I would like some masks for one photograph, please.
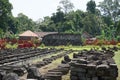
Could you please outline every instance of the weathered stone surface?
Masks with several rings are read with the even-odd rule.
[[[101,49],[104,51],[99,51],[91,49],[90,51],[85,50],[78,53],[79,54],[74,54],[73,57],[74,57],[70,63],[70,79],[73,80],[116,80],[116,79],[118,75],[118,70],[117,65],[116,65],[114,60],[111,58],[114,56],[114,52],[108,49],[104,48]]]
[[[6,75],[6,71],[2,70],[0,70],[0,79],[4,78],[2,77]]]
[[[45,78],[44,76],[45,80],[62,80],[62,73],[60,72],[53,72],[52,71],[48,72],[46,75],[45,73]]]
[[[104,64],[100,64],[102,65],[99,65],[95,68],[97,68],[97,76],[105,76],[109,74],[109,66]]]
[[[64,61],[68,62],[72,61],[71,60],[68,55],[65,55],[64,57]]]
[[[78,77],[74,76],[70,76],[71,80],[78,80]]]
[[[27,79],[36,79],[40,80],[42,76],[38,69],[39,68],[33,67],[29,67],[27,71],[28,72]]]
[[[45,43],[43,44],[50,46],[48,45],[52,46],[65,45],[71,44],[72,45],[82,45],[81,39],[81,35],[79,34],[67,34],[63,33],[65,34],[60,33],[62,34],[59,33],[57,34],[50,34],[43,37],[42,43]]]
[[[9,73],[5,75],[2,80],[19,80],[19,78],[17,74],[13,73]]]
[[[26,73],[26,69],[22,67],[18,67],[20,68],[13,68],[13,72],[17,74],[18,76],[22,76]]]

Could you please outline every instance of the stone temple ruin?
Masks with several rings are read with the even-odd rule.
[[[86,50],[78,51],[80,50],[72,50],[54,49],[20,49],[19,52],[21,55],[18,56],[19,55],[15,54],[16,50],[8,50],[7,53],[4,53],[7,51],[2,51],[1,54],[7,54],[5,56],[1,55],[1,60],[3,59],[6,61],[8,60],[8,62],[12,60],[12,63],[9,63],[3,64],[2,61],[1,61],[0,72],[0,80],[21,80],[20,76],[24,76],[25,73],[27,79],[44,80],[117,80],[118,74],[118,69],[113,57],[115,53],[113,52],[118,50],[118,48],[117,47],[109,48],[102,47],[102,49],[100,50],[96,49]],[[54,54],[56,53],[57,55],[52,56],[48,58],[43,58],[42,61],[32,64],[27,64],[27,62],[24,66],[23,64],[19,65],[15,65],[16,63],[14,63],[15,62],[16,58],[14,57],[21,58],[21,60],[24,60],[31,56],[36,58],[35,55],[32,54],[36,53],[36,56],[42,56],[42,57],[49,54],[49,55],[54,53]],[[57,65],[58,66],[54,68],[49,70],[44,74],[42,74],[42,72],[38,69],[40,68],[51,63],[55,60],[63,57],[63,60],[61,60],[61,64]],[[65,75],[67,76],[70,72],[70,79],[63,79],[64,74]],[[73,54],[73,58],[72,60],[69,56],[69,54]],[[57,54],[56,52],[60,52],[58,51],[62,51],[61,54]],[[29,53],[29,56],[26,55]],[[8,57],[12,57],[13,58],[8,58]],[[24,54],[24,58],[23,55],[21,54]],[[17,51],[18,52],[18,48]],[[15,60],[13,59],[15,58]],[[13,66],[13,62],[14,64]],[[27,72],[27,76],[26,74]],[[76,53],[73,53],[74,52]]]
[[[43,43],[48,46],[52,46],[65,45],[71,44],[72,45],[82,45],[81,36],[80,34],[65,34],[60,33],[56,34],[50,34],[43,37],[42,43]]]
[[[71,69],[70,75],[70,79],[73,80],[118,80],[116,79],[118,75],[118,70],[117,66],[112,58],[114,56],[114,52],[112,50],[98,51],[94,50],[86,51],[88,50],[84,50],[78,53],[79,54],[74,54],[73,57],[74,57],[71,62],[70,65],[71,66],[70,71]]]

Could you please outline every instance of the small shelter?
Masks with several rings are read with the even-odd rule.
[[[38,36],[38,35],[33,32],[29,30],[26,31],[19,35],[19,39],[26,40],[31,40],[39,37]]]

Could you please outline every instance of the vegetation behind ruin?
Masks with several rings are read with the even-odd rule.
[[[72,3],[68,0],[61,0],[59,4],[62,6],[57,5],[59,6],[57,10],[50,16],[45,16],[44,19],[40,19],[36,21],[34,21],[31,19],[26,15],[22,13],[19,13],[17,17],[15,17],[13,16],[11,11],[14,7],[12,5],[9,1],[10,0],[0,0],[0,38],[3,38],[8,36],[12,38],[16,36],[11,36],[10,34],[14,35],[14,34],[18,34],[22,32],[27,30],[31,30],[35,32],[42,31],[50,32],[75,33],[80,33],[86,32],[94,36],[95,36],[109,40],[113,39],[118,40],[120,39],[120,35],[119,37],[120,31],[119,33],[120,27],[120,17],[119,19],[120,12],[119,7],[120,9],[120,4],[118,0],[105,0],[99,3],[97,6],[94,0],[90,0],[86,5],[87,6],[86,11],[79,10],[74,10],[74,4]],[[11,33],[9,34],[7,33]],[[65,3],[67,4],[64,4]],[[66,6],[68,7],[65,7]]]

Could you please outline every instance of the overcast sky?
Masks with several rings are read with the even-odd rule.
[[[46,16],[51,16],[53,12],[54,13],[55,13],[58,5],[59,5],[60,0],[9,0],[10,2],[11,4],[12,2],[13,8],[12,13],[14,14],[12,15],[16,17],[19,13],[22,13],[26,15],[30,18],[34,20],[35,21],[39,19],[40,18],[42,18]],[[91,0],[71,0],[71,1],[74,5],[75,6],[74,10],[79,9],[85,11],[86,9],[86,3]],[[100,4],[98,3],[104,0],[102,0],[93,0],[97,3],[95,4]]]

